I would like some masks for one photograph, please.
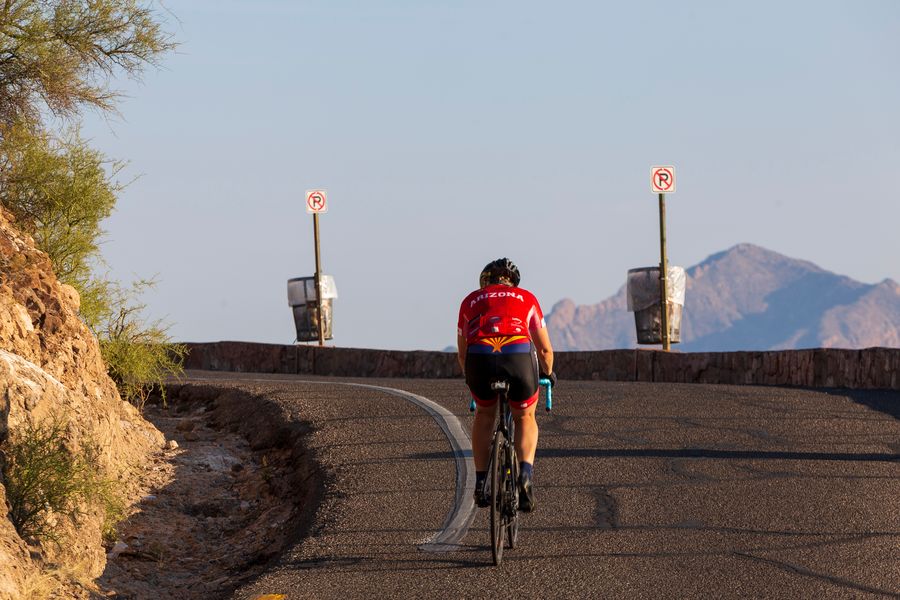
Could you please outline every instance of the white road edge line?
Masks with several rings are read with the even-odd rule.
[[[474,471],[466,455],[471,455],[471,446],[470,439],[456,416],[442,406],[422,396],[393,388],[363,384],[345,383],[348,385],[381,391],[401,397],[415,404],[429,413],[442,429],[450,442],[456,465],[456,492],[452,510],[445,521],[442,530],[429,542],[419,545],[419,549],[428,552],[446,552],[458,549],[460,540],[465,536],[474,518],[475,510],[473,494],[474,490]]]
[[[419,549],[428,552],[446,552],[458,550],[462,539],[466,535],[475,515],[474,492],[474,470],[468,459],[471,454],[471,443],[468,435],[457,417],[441,405],[422,396],[394,388],[356,383],[305,380],[301,379],[255,378],[236,376],[235,380],[265,383],[279,382],[284,383],[300,383],[326,385],[340,385],[370,389],[383,392],[400,397],[422,408],[436,421],[450,442],[456,466],[456,491],[452,509],[445,520],[443,527],[430,541],[419,545]],[[181,381],[222,382],[225,378],[186,376]]]

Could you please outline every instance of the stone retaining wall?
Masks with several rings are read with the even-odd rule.
[[[556,370],[561,379],[687,383],[743,384],[868,389],[900,389],[900,348],[870,348],[861,350],[821,349],[745,352],[685,353],[650,350],[621,350],[555,353]],[[424,351],[401,351],[251,343],[247,342],[218,342],[214,343],[190,343],[185,368],[226,371],[361,377],[451,378],[461,376],[455,353]]]

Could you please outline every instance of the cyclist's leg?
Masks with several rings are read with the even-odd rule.
[[[491,449],[491,445],[494,429],[495,415],[497,408],[496,400],[493,406],[480,406],[476,398],[476,410],[472,427],[472,453],[475,470],[475,479],[474,500],[476,505],[480,507],[489,506],[488,499],[483,493],[489,477],[488,473]]]
[[[506,367],[510,376],[511,386],[509,401],[516,429],[515,446],[521,469],[519,476],[519,508],[527,512],[534,510],[533,474],[532,469],[538,441],[538,428],[535,416],[538,397],[538,367],[533,345],[530,345],[530,352],[510,354]]]
[[[538,431],[535,413],[538,397],[538,367],[533,345],[529,345],[531,351],[505,355],[504,368],[511,384],[509,396],[509,402],[516,427],[516,437],[515,442],[517,455],[520,461],[533,464],[538,440]]]
[[[485,406],[476,402],[476,411],[474,417],[472,429],[472,446],[473,460],[476,471],[486,471],[489,458],[490,448],[490,444],[494,431],[495,416],[497,409],[497,405],[496,401],[490,406]]]
[[[472,427],[472,452],[476,475],[475,499],[478,506],[485,506],[485,500],[481,494],[486,480],[488,464],[490,457],[490,445],[493,434],[497,403],[493,393],[490,389],[490,382],[494,369],[494,359],[484,354],[468,353],[465,362],[466,383],[469,387],[476,404],[476,410]]]
[[[513,418],[515,422],[516,434],[515,444],[517,456],[520,461],[533,464],[536,452],[539,431],[536,419],[536,412],[537,402],[535,402],[525,409],[512,408]]]
[[[519,511],[532,512],[536,507],[533,476],[533,466],[538,439],[538,428],[535,416],[537,401],[523,409],[513,408],[512,413],[515,422],[516,434],[515,445],[520,467],[520,472],[518,476],[519,494]]]

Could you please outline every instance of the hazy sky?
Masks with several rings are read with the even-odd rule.
[[[649,191],[649,168],[655,164],[676,164],[679,189],[667,201],[670,261],[688,267],[739,242],[751,242],[869,283],[900,276],[900,70],[900,2],[893,0],[710,2],[354,1],[166,0],[168,28],[182,46],[139,84],[117,82],[129,98],[120,105],[122,119],[88,118],[82,133],[112,157],[130,160],[129,176],[141,175],[122,195],[103,251],[114,275],[123,279],[158,275],[159,285],[148,296],[151,316],[168,318],[179,341],[244,340],[291,344],[295,336],[285,289],[287,278],[314,274],[312,220],[303,207],[305,189],[327,188],[331,210],[321,219],[324,270],[337,280],[334,345],[435,350],[454,343],[458,301],[475,286],[483,264],[505,255],[520,264],[524,286],[536,293],[547,313],[562,297],[593,304],[618,291],[628,269],[659,262],[657,198]]]

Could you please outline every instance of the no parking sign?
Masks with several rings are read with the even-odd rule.
[[[314,214],[323,213],[327,212],[327,195],[326,190],[320,189],[315,190],[306,190],[306,209],[307,213]]]
[[[668,166],[655,166],[651,167],[651,191],[655,193],[674,193],[676,189],[675,181],[675,167],[670,165]]]

